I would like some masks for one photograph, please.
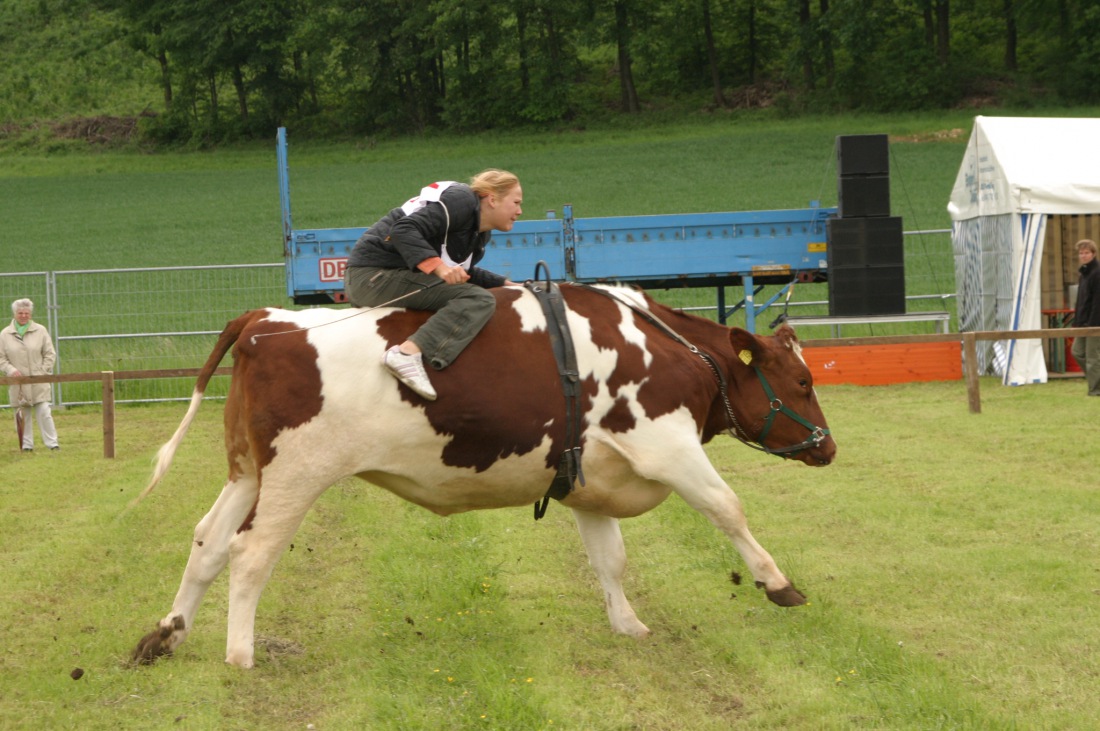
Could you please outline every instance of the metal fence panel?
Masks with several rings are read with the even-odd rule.
[[[0,275],[0,293],[6,303],[25,296],[35,301],[35,318],[48,326],[58,354],[56,373],[65,373],[199,367],[205,360],[226,323],[249,309],[266,306],[287,306],[283,264],[86,270]],[[188,399],[195,383],[191,377],[121,381],[115,385],[118,402]],[[100,402],[102,396],[96,383],[56,383],[54,402],[60,406]],[[212,381],[207,395],[218,397],[226,392],[229,379],[219,376]]]
[[[70,373],[199,367],[204,363],[225,324],[250,309],[268,306],[296,308],[287,298],[284,263],[265,264],[0,273],[0,304],[7,308],[13,300],[27,296],[35,302],[35,318],[48,326],[58,352],[57,373]],[[910,311],[954,309],[953,294],[943,295],[934,293],[955,290],[949,231],[906,232],[906,275]],[[193,378],[161,378],[115,382],[117,402],[130,402],[189,399],[194,385]],[[652,297],[669,305],[716,315],[714,288],[651,290]],[[100,386],[94,383],[55,384],[54,403],[61,406],[101,402]],[[827,309],[827,284],[800,285],[792,303],[798,314],[824,314]],[[228,377],[214,377],[206,394],[219,398],[228,391]],[[743,317],[730,319],[729,325],[743,325]],[[803,336],[813,337],[815,331],[807,330]]]

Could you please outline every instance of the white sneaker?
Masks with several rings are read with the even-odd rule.
[[[430,382],[422,361],[422,355],[419,353],[411,355],[403,353],[399,350],[399,346],[393,346],[384,353],[382,363],[396,378],[426,400],[433,401],[437,399],[437,394]]]

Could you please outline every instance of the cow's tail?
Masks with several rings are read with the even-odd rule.
[[[244,329],[256,319],[266,313],[261,310],[250,311],[228,323],[220,335],[213,350],[199,373],[189,407],[175,433],[159,450],[156,457],[154,471],[149,483],[135,500],[133,504],[140,502],[152,491],[169,469],[177,450],[197,413],[210,380],[224,357],[237,341]]]

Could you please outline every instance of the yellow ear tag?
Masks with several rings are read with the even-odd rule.
[[[741,351],[738,355],[741,361],[746,365],[750,365],[752,360],[752,352],[746,349]]]

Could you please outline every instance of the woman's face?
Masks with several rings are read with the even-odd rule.
[[[485,231],[493,229],[506,232],[511,230],[517,218],[522,215],[522,187],[518,184],[502,196],[491,194],[482,199],[481,212],[481,230]]]
[[[31,310],[27,309],[16,309],[15,316],[16,321],[20,326],[25,325],[31,320]]]

